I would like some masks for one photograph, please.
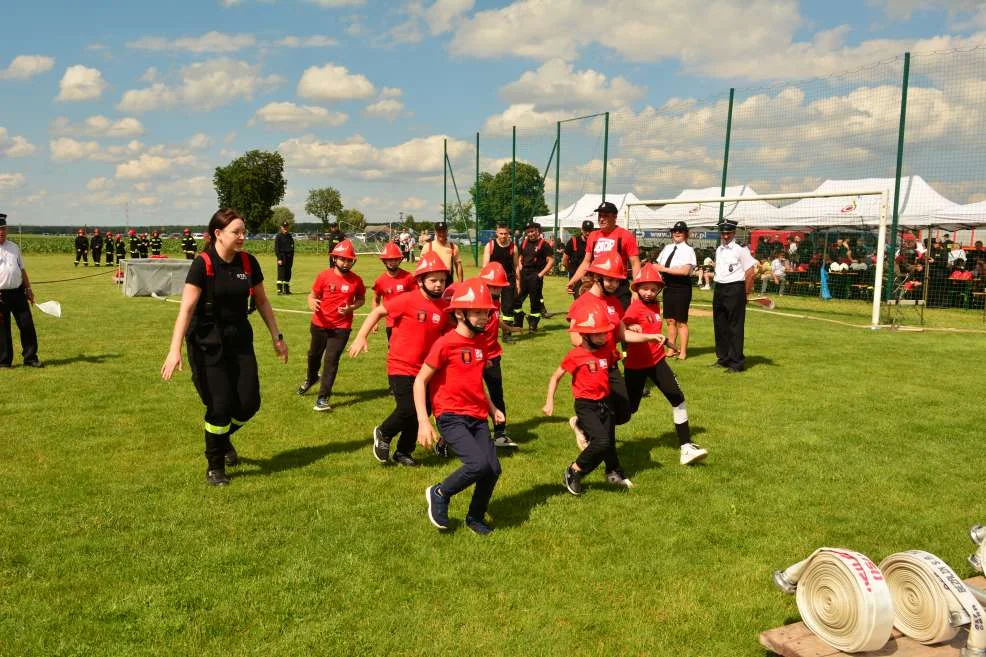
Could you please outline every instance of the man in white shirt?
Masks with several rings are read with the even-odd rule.
[[[951,249],[948,255],[948,265],[953,267],[958,260],[967,261],[966,253],[958,242],[953,242],[951,245]]]
[[[7,241],[6,214],[0,214],[0,368],[10,368],[13,360],[13,346],[10,322],[12,316],[19,329],[23,356],[25,366],[44,367],[37,355],[38,348],[37,338],[30,307],[35,302],[27,273],[24,267],[19,247],[12,242]]]
[[[663,315],[668,327],[667,344],[677,351],[679,360],[685,360],[688,340],[688,314],[692,293],[691,273],[697,264],[694,249],[686,243],[688,235],[688,228],[686,222],[678,221],[672,229],[672,242],[663,248],[654,264],[657,270],[662,276],[665,283]]]
[[[760,293],[765,295],[768,281],[772,280],[778,288],[778,295],[783,296],[786,279],[786,274],[789,268],[788,263],[782,251],[777,251],[770,263],[770,271],[761,277],[761,288]]]
[[[743,352],[746,304],[748,295],[752,293],[757,262],[750,253],[748,248],[738,245],[735,241],[736,221],[724,220],[719,225],[721,245],[716,249],[713,303],[713,317],[717,360],[714,366],[724,368],[729,372],[742,372],[745,364],[745,357]]]

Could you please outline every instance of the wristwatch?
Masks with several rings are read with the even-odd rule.
[[[283,335],[282,333],[278,333],[274,341],[275,343],[283,341]]]

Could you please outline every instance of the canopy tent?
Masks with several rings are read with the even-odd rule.
[[[888,226],[892,219],[894,178],[867,178],[852,180],[826,180],[815,191],[821,193],[839,192],[845,195],[838,197],[802,199],[780,208],[776,217],[755,223],[745,222],[746,227],[852,227],[875,226],[879,224],[881,207],[881,196],[859,196],[854,194],[861,191],[888,190],[890,206],[886,209]],[[935,213],[957,208],[957,204],[942,196],[919,176],[901,177],[898,226],[909,228],[921,228],[936,224]]]
[[[585,194],[575,203],[558,211],[558,222],[559,228],[574,229],[581,228],[583,221],[590,220],[596,223],[596,209],[602,202],[602,194]],[[625,216],[625,208],[627,203],[633,203],[640,200],[632,193],[606,194],[606,200],[616,205],[621,217]],[[554,214],[533,217],[533,221],[541,224],[546,231],[550,230],[554,225],[555,218]],[[653,210],[643,208],[647,214],[652,214]],[[634,208],[634,214],[640,211]]]
[[[755,225],[762,221],[770,221],[778,216],[779,208],[764,201],[751,201],[747,202],[731,202],[723,204],[713,202],[669,204],[656,208],[644,206],[632,206],[629,215],[629,227],[635,229],[669,229],[680,220],[686,222],[690,229],[715,227],[719,221],[720,205],[723,205],[723,218],[732,219],[743,225]],[[675,197],[676,200],[705,199],[714,198],[722,196],[720,187],[685,189]],[[758,194],[747,185],[727,186],[724,197],[752,196]]]
[[[947,230],[957,230],[964,227],[981,226],[986,225],[986,200],[976,203],[961,205],[936,211],[933,216],[933,224]]]

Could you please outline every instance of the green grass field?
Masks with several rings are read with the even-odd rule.
[[[288,365],[279,364],[262,328],[256,334],[264,407],[235,440],[243,461],[226,489],[205,486],[201,406],[186,370],[169,383],[158,377],[178,306],[148,298],[126,299],[105,275],[78,281],[34,286],[39,300],[61,300],[63,319],[35,315],[45,370],[20,367],[1,372],[3,436],[0,446],[0,655],[557,655],[762,655],[757,633],[798,618],[795,600],[774,589],[770,575],[823,545],[856,548],[878,561],[892,552],[919,547],[937,554],[968,577],[966,529],[986,514],[976,496],[983,430],[983,334],[890,332],[752,311],[747,316],[747,373],[733,377],[715,369],[711,317],[692,317],[690,359],[673,365],[686,396],[695,440],[711,451],[704,465],[680,467],[669,406],[657,392],[618,434],[621,459],[637,486],[629,492],[610,488],[596,473],[582,498],[571,497],[561,484],[563,469],[576,455],[567,420],[572,405],[567,381],[558,392],[555,418],[539,414],[548,377],[568,347],[561,316],[545,321],[546,331],[506,347],[504,366],[510,431],[521,448],[502,457],[503,472],[490,509],[496,532],[484,540],[460,526],[445,535],[427,521],[423,491],[456,466],[427,454],[418,470],[381,466],[370,456],[370,430],[391,410],[384,369],[384,331],[372,338],[370,355],[342,363],[330,414],[311,411],[313,397],[293,394],[305,373],[308,315],[278,314],[291,353]],[[776,310],[866,325],[869,310],[857,303],[785,299]],[[72,269],[69,256],[26,255],[28,270],[36,282],[97,273]],[[307,255],[295,264],[294,289],[304,291],[325,260]],[[561,279],[548,279],[547,305],[556,312],[566,305]],[[369,284],[381,269],[377,260],[363,257],[355,269]],[[304,294],[273,298],[275,308],[304,310]],[[467,500],[453,500],[452,517],[461,521]],[[961,321],[981,330],[980,314],[968,313]],[[710,292],[697,292],[694,309],[710,303]],[[273,289],[273,259],[260,260]]]

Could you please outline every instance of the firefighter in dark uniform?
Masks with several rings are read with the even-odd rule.
[[[113,265],[114,261],[115,246],[113,233],[111,231],[107,231],[104,242],[105,256],[105,262],[108,267]]]
[[[147,258],[149,254],[149,243],[150,241],[146,232],[142,232],[140,236],[138,243],[138,252],[140,258]]]
[[[128,251],[128,257],[132,259],[137,259],[139,256],[139,246],[140,240],[135,229],[130,229],[128,233],[129,238]]]
[[[244,220],[233,210],[223,209],[215,213],[209,223],[208,229],[213,238],[209,248],[191,264],[184,288],[179,313],[175,323],[168,355],[161,369],[161,377],[167,381],[181,365],[181,350],[183,337],[186,341],[193,382],[205,407],[205,454],[207,461],[206,482],[215,487],[229,484],[226,467],[238,464],[238,456],[231,442],[231,436],[259,410],[261,401],[257,363],[253,342],[253,331],[248,317],[251,303],[255,304],[269,332],[278,357],[286,364],[288,352],[263,286],[263,276],[256,258],[242,250],[246,232]]]
[[[115,240],[115,258],[118,266],[122,265],[122,261],[126,258],[126,244],[123,238],[123,233],[117,233]]]
[[[95,267],[100,267],[100,263],[104,241],[104,239],[100,232],[100,228],[94,228],[93,234],[90,239],[90,249],[92,253],[93,262]]]
[[[719,225],[721,245],[716,249],[713,301],[713,315],[716,355],[715,367],[725,368],[727,372],[742,372],[745,364],[744,349],[745,315],[748,294],[752,293],[757,262],[750,253],[748,248],[735,243],[736,221],[723,220]]]
[[[335,246],[341,242],[346,238],[345,234],[340,230],[337,222],[333,222],[329,224],[329,235],[327,239],[327,243],[328,247],[327,251],[331,253]]]
[[[149,242],[150,251],[152,256],[160,256],[162,249],[162,240],[160,236],[159,231],[153,230]]]
[[[194,259],[197,251],[196,242],[192,236],[189,228],[183,228],[183,236],[181,246],[186,259],[190,260]]]
[[[514,318],[513,314],[515,299],[519,289],[517,278],[520,257],[518,249],[512,238],[509,226],[505,223],[499,223],[496,228],[496,237],[487,244],[485,248],[482,262],[483,268],[491,262],[497,262],[502,266],[506,274],[509,285],[502,288],[500,296],[500,322],[504,343],[512,342],[511,330],[513,329]]]
[[[520,261],[517,272],[520,285],[513,315],[515,327],[522,327],[524,318],[523,305],[525,299],[530,296],[530,312],[527,317],[530,332],[536,332],[543,313],[543,277],[553,268],[554,258],[550,245],[540,237],[540,232],[536,224],[530,223],[525,228],[525,236],[520,245]]]
[[[570,238],[566,243],[564,247],[564,254],[562,258],[562,263],[566,270],[567,275],[570,280],[585,258],[586,252],[586,241],[588,236],[595,228],[594,221],[587,220],[582,222],[581,233]],[[573,289],[574,298],[578,298],[581,293],[581,286],[578,286]]]
[[[290,286],[295,248],[294,239],[289,231],[290,223],[286,221],[281,224],[279,233],[275,236],[274,245],[274,251],[277,262],[277,294],[291,295]]]
[[[84,266],[88,266],[89,239],[85,234],[84,228],[79,228],[77,232],[77,236],[75,240],[75,259],[74,266],[78,266],[80,260],[83,262]]]

